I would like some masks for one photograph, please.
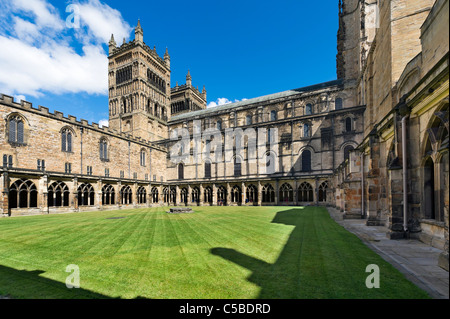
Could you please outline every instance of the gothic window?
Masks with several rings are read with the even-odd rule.
[[[178,178],[179,180],[183,180],[184,178],[184,166],[183,164],[179,164],[178,167]]]
[[[301,184],[298,190],[298,201],[301,202],[312,202],[314,201],[313,194],[313,189],[310,183],[305,182]]]
[[[200,201],[200,189],[198,187],[194,187],[192,190],[192,196],[191,194],[192,198],[192,203],[197,203],[197,205]]]
[[[211,162],[207,161],[206,163],[205,161],[205,178],[211,178]]]
[[[272,121],[276,121],[277,119],[277,112],[276,110],[272,110],[270,114],[270,120]]]
[[[204,190],[204,202],[210,204],[214,203],[213,202],[213,191],[211,187],[206,187]]]
[[[78,188],[77,192],[78,200],[78,206],[93,206],[95,202],[95,194],[93,186],[90,184],[81,184]]]
[[[164,203],[169,203],[170,201],[170,191],[168,187],[167,187],[163,189],[163,197]]]
[[[257,186],[251,185],[247,187],[246,194],[246,202],[253,203],[257,203],[258,201],[258,191],[256,187]]]
[[[217,123],[217,128],[218,130],[222,130],[223,126],[222,125],[222,120],[218,120]]]
[[[144,149],[142,149],[140,153],[140,165],[144,167],[146,166],[146,153]]]
[[[345,161],[349,160],[350,156],[350,152],[354,150],[354,147],[350,145],[349,145],[344,148],[344,161]]]
[[[264,186],[262,190],[262,202],[265,203],[274,203],[275,201],[275,192],[273,186],[269,184],[268,184]]]
[[[312,170],[311,163],[311,151],[307,150],[304,150],[301,156],[302,170],[302,172],[309,172]]]
[[[48,188],[48,206],[51,207],[65,207],[69,206],[69,196],[70,192],[68,186],[63,182],[53,182]]]
[[[327,202],[327,198],[328,182],[326,181],[321,184],[320,184],[318,192],[318,201],[321,202]]]
[[[3,155],[3,167],[6,168],[12,168],[13,166],[13,159],[12,155]]]
[[[9,192],[9,206],[11,209],[16,208],[37,208],[37,200],[38,194],[37,189],[34,183],[30,180],[20,179],[11,185]]]
[[[126,185],[121,188],[120,193],[121,200],[121,204],[124,205],[132,204],[132,191],[130,186]]]
[[[184,188],[181,189],[180,194],[181,198],[179,199],[181,199],[181,203],[185,204],[186,206],[188,203],[188,189],[184,187]]]
[[[293,188],[288,184],[286,183],[282,185],[279,191],[279,197],[281,202],[286,202],[286,203],[295,201],[294,200],[293,197]]]
[[[227,193],[226,189],[222,186],[221,185],[218,189],[217,194],[217,202],[219,206],[223,206],[226,205],[227,201]]]
[[[105,185],[104,185],[102,189],[102,205],[114,205],[115,203],[115,191],[113,186],[109,184]]]
[[[240,190],[239,186],[234,186],[231,190],[231,201],[232,203],[236,203],[240,204],[242,201],[242,197],[241,188]]]
[[[235,158],[234,156],[234,175],[235,177],[239,177],[242,176],[242,170],[241,159],[236,156]]]
[[[137,192],[137,196],[138,204],[145,204],[147,202],[146,199],[146,189],[142,186],[138,188]]]
[[[250,114],[246,116],[246,125],[252,125],[252,114],[251,116]]]
[[[8,121],[9,129],[9,142],[11,143],[24,144],[24,122],[23,120],[20,116],[16,115],[11,117]]]
[[[308,138],[311,137],[311,124],[307,123],[306,122],[303,126],[303,136],[304,138]]]
[[[342,98],[336,98],[335,103],[335,110],[339,110],[343,108],[343,102]]]
[[[311,103],[308,103],[305,107],[305,115],[311,115],[312,113],[312,109],[313,107]]]
[[[107,140],[103,138],[103,139],[100,140],[100,159],[104,161],[107,161],[108,159],[108,145]]]
[[[158,203],[159,199],[159,192],[157,188],[155,187],[153,187],[151,191],[152,201],[154,203]]]
[[[352,130],[352,119],[351,117],[347,117],[345,121],[345,132],[351,132]]]
[[[266,156],[266,174],[274,174],[275,172],[276,159],[274,154],[272,153],[267,153]]]
[[[61,133],[61,139],[62,151],[65,152],[72,152],[72,132],[71,130],[66,128],[67,129],[63,129]]]

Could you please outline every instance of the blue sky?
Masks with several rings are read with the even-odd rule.
[[[336,37],[338,25],[338,0],[312,1],[298,0],[258,1],[249,0],[167,1],[117,1],[84,0],[72,1],[38,0],[1,0],[0,6],[0,92],[30,101],[36,106],[40,105],[93,122],[104,123],[108,116],[107,79],[107,43],[112,32],[118,44],[122,43],[124,36],[128,41],[134,38],[134,28],[139,18],[144,31],[144,41],[162,56],[167,46],[171,56],[172,86],[177,82],[184,85],[187,71],[191,72],[194,86],[206,87],[211,105],[261,96],[336,79]],[[75,4],[80,23],[71,17],[71,4]]]

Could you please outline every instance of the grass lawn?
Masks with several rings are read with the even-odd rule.
[[[195,207],[195,214],[166,214],[167,208],[153,208],[122,211],[94,212],[36,216],[0,219],[0,295],[9,295],[15,298],[143,298],[209,299],[224,298],[246,299],[257,298],[269,299],[274,298],[428,298],[427,294],[405,279],[402,274],[363,244],[358,238],[333,221],[325,209],[316,207]],[[65,284],[67,275],[66,267],[71,264],[79,265],[81,289],[68,289]],[[371,263],[380,267],[380,289],[368,289],[365,284],[368,275],[366,268]],[[108,219],[112,217],[126,217],[122,219]]]

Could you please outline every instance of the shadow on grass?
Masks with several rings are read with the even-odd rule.
[[[113,298],[80,288],[76,288],[70,289],[66,287],[66,284],[40,276],[46,271],[38,270],[31,271],[23,270],[19,270],[1,265],[0,266],[0,294],[3,294],[13,299],[19,298],[20,299],[111,299]]]
[[[233,262],[252,271],[248,280],[262,288],[258,297],[259,299],[287,299],[298,298],[299,266],[298,268],[299,261],[295,252],[301,251],[302,242],[300,239],[304,230],[299,227],[302,222],[300,216],[302,210],[296,209],[292,209],[286,211],[278,212],[272,222],[273,223],[296,226],[292,232],[279,257],[275,263],[271,264],[266,262],[241,253],[233,249],[221,248],[214,248],[210,250],[212,254]]]

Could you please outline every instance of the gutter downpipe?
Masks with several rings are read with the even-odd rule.
[[[402,126],[402,159],[403,181],[403,228],[406,233],[407,229],[407,217],[408,203],[407,198],[408,200],[407,189],[407,158],[406,154],[407,150],[406,139],[407,130],[406,125],[406,121],[409,117],[409,115],[407,115],[402,118],[401,122]]]
[[[361,218],[363,218],[365,217],[364,200],[365,202],[364,193],[364,186],[365,182],[364,177],[364,152],[362,152],[361,155]]]

